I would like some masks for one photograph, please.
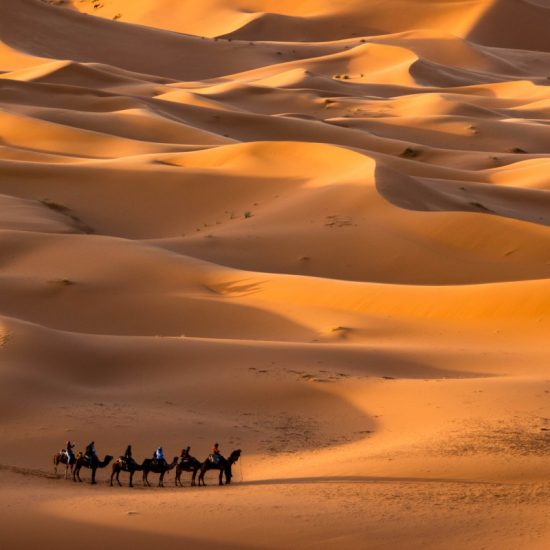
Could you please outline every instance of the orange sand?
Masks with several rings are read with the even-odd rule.
[[[549,549],[550,445],[550,92],[549,1],[475,0],[464,1],[376,0],[5,0],[0,2],[0,407],[1,547],[6,548],[208,548],[515,549]],[[143,487],[138,473],[135,489],[108,487],[110,467],[99,472],[97,487],[54,478],[51,457],[70,437],[80,450],[94,438],[100,455],[120,455],[129,442],[140,462],[161,443],[170,459],[186,446],[201,460],[218,440],[224,453],[242,447],[243,459],[234,466],[234,486],[217,488],[215,474],[207,475],[208,488],[174,488],[172,472],[164,489]]]

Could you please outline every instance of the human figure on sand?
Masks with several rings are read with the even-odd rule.
[[[205,486],[204,476],[208,470],[216,469],[220,471],[219,478],[219,485],[223,485],[223,478],[224,472],[226,477],[226,484],[230,484],[232,476],[232,465],[239,460],[241,453],[241,449],[234,450],[229,457],[226,459],[222,456],[219,450],[219,445],[215,444],[212,454],[202,463],[199,476],[199,486]]]
[[[68,463],[74,462],[75,458],[76,458],[73,450],[75,446],[76,445],[69,440],[66,443],[66,447],[65,451],[67,456]]]
[[[97,469],[106,467],[111,462],[113,458],[111,455],[106,455],[103,461],[99,460],[96,454],[95,447],[95,442],[92,441],[86,448],[85,454],[79,453],[76,459],[75,466],[73,472],[73,481],[83,482],[79,474],[82,467],[90,469],[92,473],[91,480],[91,484],[96,484],[95,478]]]
[[[97,457],[95,447],[95,442],[93,441],[87,445],[86,448],[85,452],[85,456],[89,461],[92,466],[97,460]]]
[[[120,487],[121,485],[119,478],[120,472],[127,472],[130,474],[129,483],[129,487],[133,487],[133,476],[136,471],[142,471],[143,467],[134,460],[132,453],[132,449],[131,445],[128,445],[124,454],[122,455],[113,463],[110,481],[110,485],[113,486],[113,479],[115,479]]]
[[[165,474],[171,470],[177,465],[178,461],[178,457],[174,457],[173,461],[169,465],[164,458],[164,455],[162,455],[162,459],[152,458],[154,459],[145,459],[142,465],[143,475],[143,484],[147,486],[151,486],[148,480],[148,475],[150,472],[160,474],[159,479],[159,487],[164,487],[163,482]],[[157,456],[155,453],[155,457]]]
[[[183,472],[192,472],[192,477],[191,486],[195,486],[195,482],[197,473],[200,469],[202,463],[194,457],[190,455],[190,451],[191,447],[189,446],[182,450],[179,461],[176,468],[175,479],[175,485],[183,486],[181,482],[181,476]]]
[[[165,459],[163,448],[160,445],[155,451],[153,454],[153,460],[157,462],[159,466],[166,466],[167,463]]]
[[[188,446],[182,450],[179,457],[175,457],[171,463],[166,462],[163,449],[159,446],[155,451],[153,458],[146,458],[142,464],[138,464],[133,456],[132,446],[128,445],[124,453],[117,458],[113,464],[109,485],[113,486],[115,480],[121,486],[119,476],[122,471],[130,473],[129,486],[133,488],[133,478],[136,471],[143,471],[143,482],[144,486],[150,486],[148,478],[149,473],[159,474],[159,486],[162,487],[165,475],[176,467],[175,485],[183,486],[181,478],[182,472],[192,472],[191,486],[195,486],[197,473],[199,474],[199,485],[206,485],[204,477],[208,470],[219,470],[219,485],[223,485],[223,475],[225,474],[226,484],[230,484],[232,477],[232,465],[240,459],[241,449],[234,450],[227,459],[221,454],[219,443],[214,443],[212,451],[202,463],[190,454],[191,447]],[[86,468],[91,470],[91,483],[96,484],[96,471],[107,466],[114,458],[110,455],[106,455],[104,459],[100,460],[97,455],[94,441],[90,442],[86,447],[84,452],[74,453],[75,444],[67,440],[66,447],[54,455],[54,463],[56,474],[58,464],[62,463],[66,465],[65,479],[71,469],[73,480],[82,482],[80,475],[80,469]]]
[[[67,441],[64,449],[54,455],[53,459],[54,465],[54,471],[57,476],[57,468],[59,464],[65,464],[65,479],[67,479],[69,470],[72,475],[76,461],[76,457],[73,450],[76,445],[70,441]]]
[[[215,443],[209,458],[214,464],[219,464],[220,460],[224,458],[223,457],[219,448],[219,444]]]

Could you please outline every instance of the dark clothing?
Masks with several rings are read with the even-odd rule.
[[[85,455],[92,464],[95,461],[97,461],[97,457],[96,455],[94,442],[91,442],[86,448]]]
[[[126,450],[123,456],[124,456],[124,458],[130,461],[131,459],[132,461],[132,449],[130,445],[129,445]]]
[[[185,448],[187,449],[182,450],[181,455],[180,455],[183,460],[188,460],[190,457],[189,453],[190,449],[190,447]]]

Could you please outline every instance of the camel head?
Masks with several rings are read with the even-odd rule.
[[[234,450],[229,457],[228,460],[229,463],[232,464],[238,461],[242,452],[241,449],[236,449],[238,450]]]

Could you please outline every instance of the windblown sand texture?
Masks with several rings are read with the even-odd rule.
[[[5,549],[101,548],[392,549],[549,549],[550,533],[550,0],[73,0],[0,0],[0,504],[0,546]],[[51,457],[71,438],[80,450],[93,439],[100,455],[120,455],[130,442],[140,463],[161,443],[169,460],[189,444],[194,456],[203,460],[216,440],[225,454],[243,449],[231,487],[217,487],[215,473],[206,477],[209,488],[174,488],[172,471],[164,489],[142,487],[139,473],[134,489],[107,486],[111,467],[99,471],[97,487],[54,478]]]

